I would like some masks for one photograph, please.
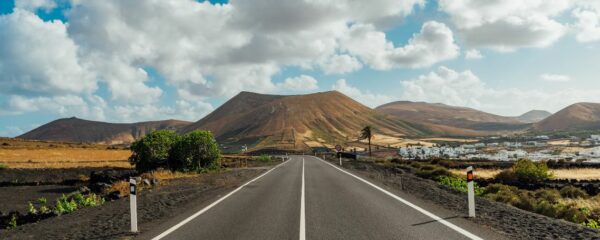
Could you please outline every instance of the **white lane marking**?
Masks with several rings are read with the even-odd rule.
[[[301,201],[300,220],[300,229],[299,239],[301,240],[305,240],[305,176],[304,171],[305,173],[304,166],[304,157],[302,160],[302,172]]]
[[[274,170],[278,168],[288,162],[289,161],[285,161],[285,162],[279,164],[273,168],[264,173],[257,177],[247,182],[221,198],[212,203],[196,213],[177,224],[167,230],[159,235],[151,239],[154,240],[159,240],[171,233],[200,215],[207,211],[235,193],[240,190],[244,187],[253,182],[264,176]]]
[[[473,234],[468,231],[457,226],[445,220],[422,208],[404,199],[399,197],[392,193],[370,182],[351,173],[339,168],[336,166],[319,158],[316,158],[319,160],[342,172],[347,174],[382,192],[391,197],[401,202],[418,211],[434,220],[439,222],[446,226],[467,237],[474,240],[483,240],[483,239]]]

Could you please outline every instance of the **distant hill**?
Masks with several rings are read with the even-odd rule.
[[[469,108],[451,106],[439,103],[412,102],[408,101],[400,101],[390,103],[377,107],[377,111],[387,114],[409,121],[430,124],[432,127],[452,135],[464,135],[483,134],[500,131],[508,131],[521,130],[527,128],[527,124],[515,118],[496,115]]]
[[[316,146],[332,146],[337,143],[352,141],[358,138],[361,129],[368,125],[372,126],[375,133],[388,136],[419,135],[425,134],[427,130],[420,125],[390,118],[367,107],[336,91],[325,92],[305,95],[282,96],[278,95],[267,95],[248,92],[242,92],[231,99],[206,117],[197,122],[185,127],[180,131],[187,132],[198,129],[206,129],[212,131],[220,143],[231,145],[247,144],[256,149],[266,148],[289,149],[304,149]]]
[[[60,119],[50,122],[22,135],[17,137],[23,139],[72,142],[98,143],[103,144],[117,144],[130,143],[138,139],[155,130],[168,129],[176,130],[191,123],[189,122],[174,120],[157,121],[133,123],[112,123],[84,120],[73,117],[71,118]]]
[[[539,131],[555,131],[578,130],[600,130],[600,103],[576,103],[565,108],[541,121],[533,125],[532,130]]]
[[[548,117],[552,115],[550,112],[542,110],[533,110],[516,117],[516,118],[522,122],[527,123],[535,123],[543,120]]]

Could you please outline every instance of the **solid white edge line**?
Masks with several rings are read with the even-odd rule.
[[[302,170],[301,199],[300,221],[300,227],[299,232],[300,230],[299,238],[300,240],[304,240],[306,239],[305,234],[305,176],[304,171],[305,173],[304,161],[304,157],[302,160]]]
[[[418,211],[434,220],[439,222],[446,226],[467,237],[474,240],[483,240],[483,239],[475,235],[470,232],[455,225],[447,221],[424,209],[404,199],[399,197],[392,193],[376,185],[353,174],[337,167],[332,164],[321,159],[317,157],[317,159],[327,164],[336,169],[353,177],[378,190],[395,199],[401,202]]]
[[[222,197],[211,204],[175,225],[159,235],[151,239],[154,240],[159,240],[171,233],[200,215],[207,211],[235,193],[240,190],[244,187],[253,182],[264,176],[274,170],[278,168],[288,162],[290,160],[286,160],[285,162],[279,164],[273,168],[264,173],[257,177],[249,181]]]

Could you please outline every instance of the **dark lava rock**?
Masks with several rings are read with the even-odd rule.
[[[122,198],[122,196],[120,192],[118,191],[113,191],[111,192],[105,197],[109,200],[117,200],[121,198]]]

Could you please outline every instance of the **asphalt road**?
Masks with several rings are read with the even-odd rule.
[[[198,211],[191,212],[176,223],[155,230],[159,233],[151,239],[327,239],[494,239],[504,238],[487,228],[480,226],[440,207],[431,205],[405,195],[401,192],[389,189],[343,170],[312,156],[293,156],[291,159],[269,171]]]

